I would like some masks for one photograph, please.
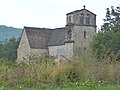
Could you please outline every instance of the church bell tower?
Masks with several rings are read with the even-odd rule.
[[[93,36],[96,32],[96,14],[93,13],[85,8],[85,4],[83,8],[84,9],[74,11],[66,14],[66,32],[67,30],[66,35],[66,41],[67,41],[71,42],[70,41],[74,42],[74,50],[80,48],[84,48],[88,47],[91,40]]]

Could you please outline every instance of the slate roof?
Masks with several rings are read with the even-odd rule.
[[[51,29],[43,28],[29,27],[24,27],[24,29],[26,33],[30,47],[36,49],[45,49],[49,47],[47,46],[49,46],[64,45],[65,39],[65,32],[66,32],[65,28],[61,28]]]

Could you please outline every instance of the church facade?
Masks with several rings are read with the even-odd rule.
[[[85,48],[89,46],[89,42],[90,42],[93,36],[96,32],[96,14],[95,14],[88,10],[84,7],[83,9],[70,12],[66,14],[66,25],[65,27],[52,29],[46,28],[28,27],[24,27],[21,38],[17,52],[17,60],[18,62],[26,58],[28,58],[31,56],[39,56],[48,55],[58,57],[62,55],[63,56],[67,58],[69,58],[73,57],[74,54],[78,48]]]

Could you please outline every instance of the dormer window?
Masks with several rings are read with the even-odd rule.
[[[80,18],[80,25],[83,25],[84,23],[84,15],[85,14],[81,13]]]
[[[91,15],[87,14],[86,19],[86,25],[90,25],[90,16]]]

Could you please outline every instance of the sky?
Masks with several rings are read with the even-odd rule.
[[[83,9],[84,4],[85,5],[87,10],[88,10],[96,14],[97,16],[97,28],[101,28],[100,27],[103,23],[103,19],[105,18],[106,8],[110,8],[112,6],[116,7],[120,5],[120,0],[0,0],[0,25],[5,25],[14,27],[18,28],[22,28],[25,26],[33,27],[48,28],[53,28],[64,27],[66,24],[66,14],[72,11]]]

